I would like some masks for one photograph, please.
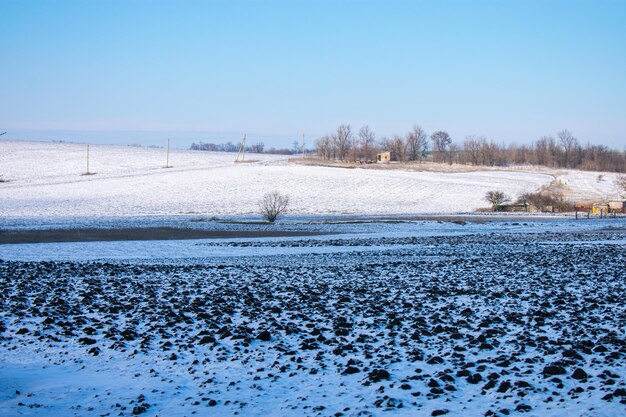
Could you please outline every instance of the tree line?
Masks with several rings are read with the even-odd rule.
[[[214,152],[238,152],[240,145],[234,143],[230,141],[225,143],[205,143],[201,141],[197,143],[192,143],[190,149],[193,150],[209,151]],[[259,142],[254,144],[246,146],[246,152],[259,153],[263,153],[265,149],[265,146],[263,142]]]
[[[263,142],[259,142],[246,146],[245,151],[248,153],[260,153],[286,155],[297,155],[302,154],[302,149],[300,143],[294,140],[292,148],[279,148],[271,147],[267,148]],[[217,152],[238,152],[241,145],[230,142],[222,143],[206,143],[199,141],[201,142],[191,144],[190,149],[193,150]],[[308,154],[312,154],[314,151],[309,148],[304,151]]]
[[[550,135],[544,136],[529,145],[501,144],[482,136],[468,135],[462,143],[454,143],[447,131],[439,130],[428,135],[418,124],[405,134],[377,139],[373,131],[367,125],[354,132],[349,124],[341,124],[333,134],[324,135],[315,141],[315,151],[318,157],[325,160],[368,163],[376,160],[376,154],[382,151],[389,151],[393,160],[400,162],[429,160],[442,163],[493,166],[522,165],[539,165],[558,168],[567,168],[598,171],[626,172],[626,152],[614,150],[602,145],[583,144],[567,129],[560,131],[554,136]]]

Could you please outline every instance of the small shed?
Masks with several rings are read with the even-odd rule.
[[[389,163],[391,160],[391,152],[387,151],[376,154],[378,155],[377,156],[377,160],[376,158],[377,163]]]
[[[608,207],[611,213],[612,212],[616,212],[620,213],[625,212],[626,206],[626,200],[613,200],[608,202]]]

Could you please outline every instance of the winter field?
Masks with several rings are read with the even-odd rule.
[[[282,156],[250,155],[259,162],[234,165],[232,154],[172,150],[169,168],[165,168],[165,149],[104,146],[91,146],[90,171],[96,175],[85,175],[85,149],[82,145],[0,141],[0,219],[0,239],[23,232],[51,233],[56,230],[171,230],[228,233],[228,238],[170,240],[94,241],[0,243],[0,416],[232,416],[505,416],[509,415],[610,417],[626,415],[626,218],[574,220],[566,216],[460,215],[488,205],[482,198],[488,190],[499,189],[514,197],[560,180],[573,200],[617,197],[612,174],[540,169],[486,170],[447,173],[335,168],[295,165]],[[272,189],[291,195],[290,214],[275,225],[258,223],[257,200]],[[276,237],[238,237],[238,233],[271,233]]]
[[[613,182],[615,174],[605,174],[603,180],[597,181],[598,173],[578,171],[522,170],[478,170],[471,172],[446,173],[391,170],[346,169],[289,164],[286,157],[270,155],[248,155],[259,162],[234,164],[235,154],[174,150],[170,154],[170,168],[163,168],[166,162],[165,149],[94,145],[90,147],[90,171],[95,175],[82,175],[86,170],[86,154],[84,145],[58,143],[0,141],[0,174],[7,182],[0,183],[0,217],[190,215],[239,215],[257,213],[257,201],[267,192],[277,190],[291,197],[290,212],[294,214],[360,214],[466,213],[488,205],[483,198],[488,190],[502,190],[514,199],[524,192],[532,192],[558,178],[568,189],[568,197],[580,201],[617,197],[619,193]]]
[[[425,221],[315,223],[308,219],[294,219],[276,227],[334,233],[316,237],[125,242],[48,243],[0,246],[0,290],[3,295],[0,313],[0,415],[155,416],[223,415],[270,416],[420,416],[443,415],[622,416],[626,411],[626,277],[626,223],[624,219],[504,221],[460,224]],[[265,227],[230,224],[231,229]]]

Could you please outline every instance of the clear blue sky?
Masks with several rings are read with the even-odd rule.
[[[58,1],[0,0],[0,130],[10,131],[6,136],[64,139],[97,138],[132,142],[157,140],[171,134],[180,139],[237,137],[244,132],[273,144],[288,145],[304,131],[311,140],[343,123],[369,124],[379,136],[405,132],[416,122],[430,132],[443,128],[459,143],[467,134],[483,134],[496,141],[524,143],[568,127],[582,142],[603,143],[619,149],[626,148],[626,1],[141,1]]]

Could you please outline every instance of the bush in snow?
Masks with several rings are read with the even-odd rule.
[[[491,203],[494,212],[497,211],[498,207],[502,205],[506,202],[510,201],[510,198],[504,193],[500,191],[488,191],[485,196],[485,200]]]
[[[264,195],[264,196],[259,202],[259,207],[261,215],[268,221],[272,223],[287,209],[289,202],[289,196],[280,194],[278,191],[274,191]]]

